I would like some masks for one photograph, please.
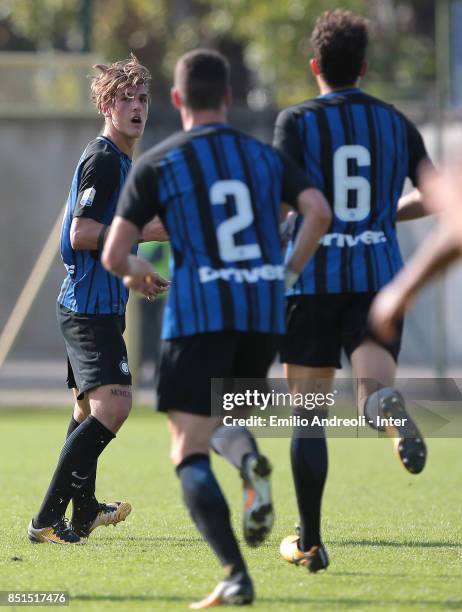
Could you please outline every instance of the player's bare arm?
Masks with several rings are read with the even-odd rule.
[[[422,173],[421,182],[425,205],[430,212],[438,213],[444,211],[445,215],[441,217],[439,224],[392,283],[387,286],[376,298],[370,314],[370,323],[376,334],[383,339],[393,338],[396,332],[395,327],[397,319],[402,317],[419,290],[435,276],[449,266],[462,255],[462,226],[460,213],[462,181],[462,173],[460,169],[449,168],[438,174],[427,166]]]
[[[116,217],[109,231],[102,255],[102,264],[107,270],[116,275],[124,278],[124,285],[149,297],[154,297],[166,291],[169,283],[155,272],[154,268],[143,258],[130,253],[132,246],[140,238],[140,231],[133,223],[120,217]]]
[[[422,174],[422,187],[425,197],[426,206],[434,213],[445,212],[449,223],[459,235],[459,239],[462,243],[462,165],[458,165],[445,168],[442,172],[435,173],[426,168]]]
[[[414,189],[409,193],[401,197],[398,202],[396,219],[398,222],[414,220],[427,216],[432,213],[426,208],[422,192],[418,189]]]
[[[143,227],[141,234],[141,242],[145,242],[154,241],[162,242],[169,241],[169,236],[162,222],[158,216],[156,216]]]
[[[435,211],[428,206],[422,185],[422,181],[425,176],[435,176],[437,171],[428,157],[423,157],[413,170],[410,177],[415,187],[412,191],[402,196],[397,202],[396,221],[400,222],[418,219],[434,213]],[[414,128],[411,132],[411,139],[417,143],[422,142],[421,137]]]
[[[297,235],[292,255],[287,264],[288,271],[294,274],[296,278],[315,251],[318,245],[320,239],[327,230],[330,224],[332,216],[328,202],[319,190],[312,188],[308,188],[301,192],[298,197],[298,209],[304,218],[300,230]]]
[[[91,218],[77,217],[73,219],[70,231],[71,246],[75,250],[96,250],[100,248],[100,245],[104,244],[109,227]],[[154,217],[143,229],[140,237],[139,242],[160,241],[168,241],[169,237],[159,217]]]
[[[395,278],[395,279],[380,292],[372,304],[370,312],[370,325],[379,338],[387,342],[393,340],[396,335],[396,324],[404,315],[418,291],[432,278],[447,267],[462,254],[462,247],[452,226],[444,219],[424,242],[405,267]]]
[[[75,217],[72,222],[70,230],[70,237],[71,245],[74,250],[96,250],[98,247],[98,240],[100,240],[101,232],[108,227],[91,218],[79,217]]]

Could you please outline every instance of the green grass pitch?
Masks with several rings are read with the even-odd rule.
[[[98,528],[83,548],[29,544],[26,535],[27,524],[42,499],[64,437],[69,415],[67,411],[7,410],[0,411],[0,590],[69,590],[72,610],[182,610],[212,589],[222,573],[207,545],[200,539],[181,503],[179,485],[168,458],[168,436],[165,418],[146,409],[135,409],[123,429],[101,458],[99,466],[98,495],[101,500],[125,499],[133,504],[132,516],[116,528]],[[462,609],[462,480],[460,440],[429,439],[429,462],[422,476],[409,476],[398,463],[389,440],[365,439],[334,439],[330,441],[330,470],[325,497],[323,531],[332,564],[327,572],[312,576],[304,569],[288,565],[279,558],[278,546],[282,537],[292,532],[297,517],[290,473],[287,439],[264,439],[260,444],[274,464],[274,487],[277,521],[270,540],[259,549],[243,548],[258,592],[254,610],[382,610]],[[241,538],[241,485],[236,472],[216,456],[212,461],[230,504],[237,535]]]

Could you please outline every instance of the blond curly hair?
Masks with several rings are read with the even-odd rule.
[[[129,58],[115,62],[110,65],[98,64],[93,66],[93,69],[101,71],[99,75],[91,77],[91,99],[100,112],[105,108],[113,106],[115,102],[117,94],[122,90],[143,85],[149,90],[149,82],[151,78],[149,71],[145,66],[141,65],[135,55],[131,53]]]

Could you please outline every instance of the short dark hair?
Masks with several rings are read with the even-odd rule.
[[[226,58],[218,51],[207,49],[197,49],[183,55],[178,61],[175,67],[175,85],[178,89],[185,105],[193,110],[219,109],[229,88],[230,73],[229,64]]]
[[[326,11],[317,19],[311,37],[311,43],[315,57],[320,66],[321,74],[329,85],[340,87],[354,84],[360,75],[361,67],[365,59],[368,40],[367,20],[346,10],[337,9],[333,11]]]

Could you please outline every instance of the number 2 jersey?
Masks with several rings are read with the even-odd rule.
[[[281,111],[275,125],[274,145],[302,168],[311,184],[322,191],[332,207],[333,221],[314,256],[308,263],[297,282],[288,294],[327,294],[377,291],[395,275],[402,265],[402,261],[395,228],[397,205],[407,176],[416,186],[418,165],[428,156],[421,136],[415,126],[393,107],[354,88],[324,95]],[[287,252],[289,258],[293,245],[290,241]],[[301,223],[297,218],[294,237]]]
[[[171,252],[171,283],[164,319],[162,335],[165,339],[226,330],[284,334],[284,271],[278,230],[281,200],[296,206],[298,194],[310,185],[304,173],[277,150],[237,131],[224,124],[210,124],[196,127],[189,131],[177,133],[142,155],[135,165],[120,198],[117,213],[140,228],[156,215],[160,216],[170,236]]]

